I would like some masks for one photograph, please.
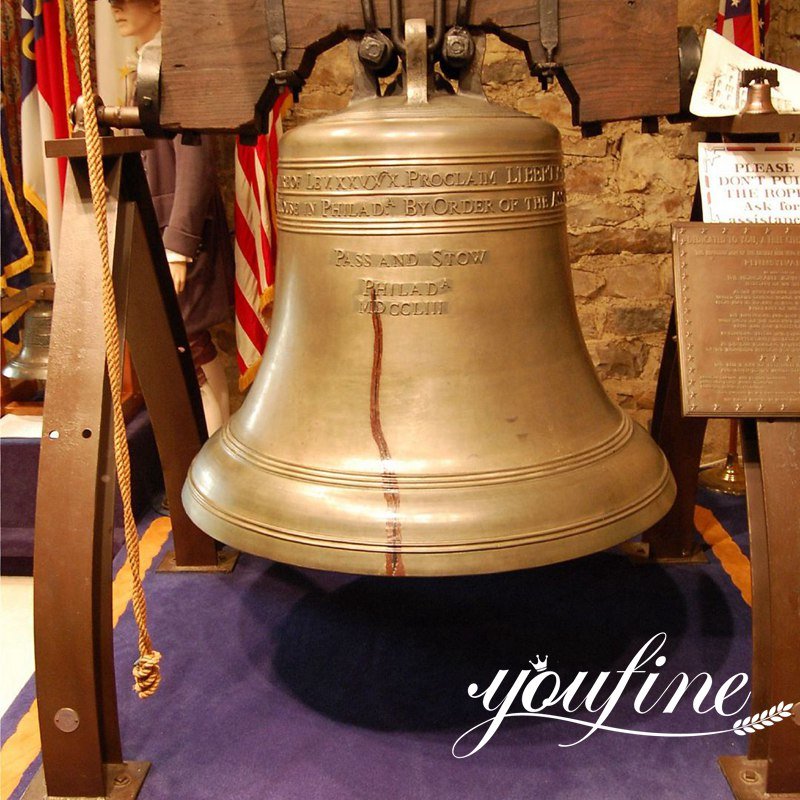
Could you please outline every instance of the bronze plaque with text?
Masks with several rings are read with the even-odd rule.
[[[753,417],[800,416],[800,225],[686,223],[673,224],[673,253],[683,409],[686,416]]]

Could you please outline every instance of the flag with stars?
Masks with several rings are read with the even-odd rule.
[[[716,31],[743,50],[760,58],[764,58],[764,43],[769,24],[770,15],[769,0],[720,0],[719,9],[716,22]]]

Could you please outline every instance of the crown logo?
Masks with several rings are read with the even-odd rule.
[[[536,672],[544,672],[547,668],[548,656],[546,656],[541,660],[538,654],[536,656],[536,662],[530,661],[529,662],[534,668]]]

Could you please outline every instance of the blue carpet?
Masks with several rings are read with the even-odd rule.
[[[131,691],[130,667],[135,657],[135,630],[129,610],[115,631],[121,720],[126,758],[154,762],[140,800],[387,800],[588,799],[720,800],[731,797],[715,761],[719,755],[745,753],[746,739],[729,734],[695,738],[656,738],[599,731],[576,747],[561,748],[586,730],[559,720],[508,719],[483,750],[468,759],[455,760],[450,751],[459,735],[490,715],[466,692],[470,683],[485,688],[500,668],[515,676],[537,655],[549,655],[549,664],[565,681],[583,669],[591,676],[623,669],[647,640],[661,632],[667,633],[662,688],[679,672],[712,674],[715,689],[736,672],[750,673],[750,610],[713,556],[707,566],[635,566],[613,550],[555,566],[492,576],[391,580],[301,570],[243,555],[233,575],[147,573],[146,582],[152,638],[164,655],[162,687],[154,698],[140,702]],[[607,723],[621,728],[667,732],[719,730],[750,711],[728,719],[695,713],[685,699],[672,714],[637,714],[632,707],[640,681],[632,683]],[[744,502],[703,492],[699,502],[711,508],[742,547],[747,536]],[[5,739],[29,705],[33,691],[28,685],[2,721]]]

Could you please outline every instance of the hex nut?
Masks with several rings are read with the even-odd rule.
[[[466,66],[472,60],[475,50],[474,43],[468,30],[460,27],[453,27],[446,33],[443,45],[443,56],[446,61],[453,66]]]

